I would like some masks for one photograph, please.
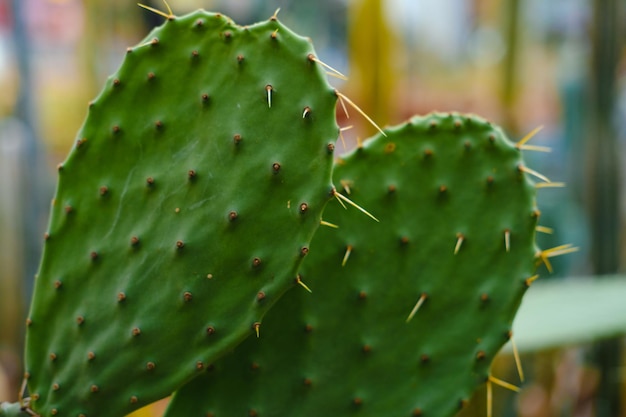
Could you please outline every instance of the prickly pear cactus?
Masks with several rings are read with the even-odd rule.
[[[172,17],[137,46],[129,49],[122,65],[92,104],[69,157],[59,168],[59,180],[27,328],[26,362],[30,412],[43,416],[118,417],[172,392],[182,383],[203,371],[212,361],[256,331],[264,313],[295,282],[296,273],[321,218],[322,209],[330,197],[333,144],[338,132],[335,120],[336,95],[314,57],[313,45],[274,19],[243,28],[221,15],[199,11],[180,17]]]
[[[493,356],[509,338],[512,320],[536,266],[535,228],[538,214],[535,208],[533,183],[525,174],[520,152],[498,128],[474,116],[433,114],[387,130],[388,138],[380,135],[338,162],[334,174],[336,186],[380,219],[379,224],[334,204],[327,207],[323,218],[339,225],[339,229],[321,228],[313,240],[311,256],[303,263],[302,276],[313,290],[312,295],[300,290],[280,300],[264,321],[262,338],[246,340],[233,354],[216,362],[207,373],[180,389],[172,402],[167,416],[259,416],[263,417],[306,416],[452,416],[465,404],[474,390],[488,379]]]

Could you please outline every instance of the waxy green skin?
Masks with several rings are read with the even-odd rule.
[[[278,302],[263,320],[261,338],[248,339],[231,354],[217,361],[207,373],[185,385],[174,397],[166,416],[227,417],[250,415],[266,417],[361,416],[453,416],[488,377],[493,357],[510,336],[511,323],[536,266],[535,228],[537,220],[534,183],[518,168],[522,162],[520,152],[498,128],[475,116],[432,114],[386,130],[388,137],[378,136],[338,162],[333,174],[337,190],[350,190],[349,197],[381,220],[379,224],[353,210],[329,203],[323,218],[338,225],[339,229],[321,228],[315,235],[310,252],[301,269],[302,279],[312,288],[312,294],[296,288]],[[406,320],[423,293],[428,296],[411,320]],[[348,246],[353,248],[343,268],[342,263]],[[456,254],[459,232],[465,237]]]
[[[88,116],[66,161],[59,167],[59,180],[28,322],[26,357],[31,410],[42,416],[118,417],[169,394],[255,331],[265,312],[294,283],[298,269],[330,195],[333,145],[338,133],[335,117],[336,94],[327,82],[324,70],[311,59],[312,45],[274,19],[247,27],[240,27],[224,16],[200,11],[166,21],[137,46],[128,50],[124,62],[89,108]],[[5,405],[0,415],[17,415]]]

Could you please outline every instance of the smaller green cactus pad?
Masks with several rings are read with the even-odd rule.
[[[204,375],[190,382],[175,395],[167,416],[214,417],[256,416],[263,417],[363,416],[453,416],[489,376],[492,359],[510,336],[511,323],[536,266],[535,228],[537,220],[534,185],[524,172],[520,152],[505,136],[501,130],[480,118],[454,114],[431,114],[386,131],[338,162],[334,174],[336,187],[380,219],[380,224],[334,203],[325,210],[324,219],[339,225],[339,229],[321,228],[312,242],[311,253],[302,266],[302,280],[312,288],[312,295],[300,289],[280,300],[263,321],[261,339],[248,339],[230,355],[221,359]]]
[[[122,65],[93,102],[73,150],[59,169],[59,181],[27,326],[26,363],[31,410],[43,416],[118,417],[170,393],[251,334],[269,307],[290,287],[320,220],[322,209],[330,198],[334,143],[339,131],[335,119],[336,93],[327,82],[324,69],[315,61],[311,44],[274,19],[243,28],[221,15],[199,11],[166,21],[137,46],[129,49]]]

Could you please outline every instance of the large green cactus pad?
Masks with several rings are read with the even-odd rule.
[[[261,338],[247,340],[230,355],[216,362],[208,372],[179,390],[170,406],[168,416],[213,417],[257,416],[261,417],[366,416],[451,416],[469,399],[473,391],[488,378],[493,357],[510,336],[511,323],[536,264],[534,186],[523,171],[520,152],[498,128],[474,116],[433,114],[387,130],[388,137],[379,136],[337,163],[334,175],[337,189],[350,190],[350,198],[379,217],[380,224],[335,204],[328,206],[323,218],[339,225],[340,229],[321,228],[313,239],[311,256],[303,263],[302,278],[313,290],[312,295],[301,290],[280,300],[263,321]]]
[[[89,113],[67,160],[60,166],[60,176],[28,324],[26,360],[31,409],[43,416],[117,417],[168,394],[250,334],[270,306],[292,285],[330,194],[333,143],[338,133],[335,118],[336,92],[327,84],[325,72],[315,60],[310,42],[292,32],[275,19],[243,28],[223,16],[200,11],[167,20],[139,45],[129,49],[123,63],[90,106]]]

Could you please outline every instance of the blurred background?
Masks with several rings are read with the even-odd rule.
[[[537,190],[543,225],[552,229],[537,236],[542,249],[572,242],[580,251],[551,260],[555,272],[542,274],[541,280],[562,280],[563,294],[550,304],[557,311],[568,302],[567,283],[579,277],[599,282],[620,280],[605,278],[623,273],[624,195],[623,176],[626,138],[626,1],[615,0],[294,0],[170,0],[174,12],[179,15],[197,8],[222,12],[243,25],[266,19],[280,7],[279,19],[299,33],[312,38],[319,58],[348,76],[349,80],[331,79],[331,83],[363,108],[379,125],[396,124],[414,115],[437,111],[473,112],[501,125],[514,141],[540,126],[544,127],[530,143],[551,148],[551,152],[525,152],[528,165],[555,181],[567,183],[566,187]],[[133,0],[0,0],[0,400],[15,400],[21,383],[23,327],[56,178],[55,167],[64,159],[85,116],[87,105],[125,56],[126,47],[139,43],[164,18],[138,7]],[[519,343],[527,378],[519,395],[496,387],[495,416],[626,416],[626,365],[622,357],[626,312],[605,320],[618,322],[610,331],[598,330],[597,322],[584,327],[575,312],[565,324],[587,334],[582,337],[531,346]],[[352,110],[350,119],[339,109],[340,125],[354,127],[344,132],[347,149],[376,131]],[[494,373],[520,385],[511,354],[503,353],[494,366]],[[462,414],[485,416],[484,389]],[[590,308],[601,308],[607,301],[590,295],[581,303]],[[161,415],[162,403],[136,413],[145,417]],[[162,2],[143,0],[145,4],[165,11]],[[620,286],[624,297],[613,303],[626,305],[626,291]]]

